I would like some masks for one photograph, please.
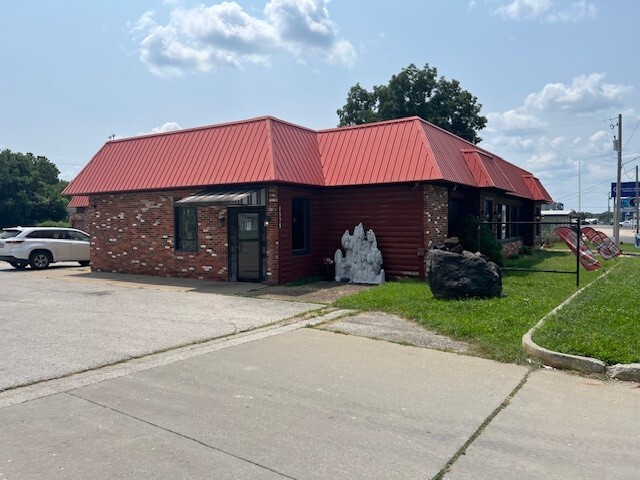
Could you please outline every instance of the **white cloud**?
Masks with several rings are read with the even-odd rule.
[[[544,20],[550,23],[556,22],[563,23],[577,23],[595,18],[597,14],[597,8],[592,4],[588,3],[584,0],[576,2],[573,2],[568,8],[549,13]]]
[[[177,7],[171,12],[169,22],[163,26],[155,21],[153,11],[146,12],[130,30],[134,36],[143,35],[140,45],[140,58],[154,74],[161,76],[182,75],[189,72],[205,72],[221,66],[240,66],[247,63],[268,65],[271,55],[282,52],[290,52],[299,62],[304,63],[311,57],[319,57],[329,64],[350,66],[356,62],[357,54],[352,44],[340,36],[338,25],[331,20],[327,6],[330,0],[269,0],[264,9],[264,18],[259,18],[246,12],[241,5],[233,1],[226,1],[206,6],[201,4],[189,9]]]
[[[170,121],[165,123],[161,126],[152,128],[150,132],[149,133],[153,134],[158,133],[162,133],[179,130],[182,128],[177,122]]]
[[[505,19],[519,21],[536,19],[539,18],[549,10],[553,6],[551,0],[513,0],[509,3],[502,5],[495,9],[495,13],[499,14]]]
[[[503,131],[510,132],[529,129],[543,127],[545,124],[540,118],[521,109],[511,109],[504,112],[492,112],[487,115],[488,121],[487,130],[488,132],[497,131]]]
[[[639,113],[629,106],[632,88],[626,84],[606,83],[604,74],[594,73],[574,77],[570,82],[549,83],[524,98],[521,105],[503,111],[487,113],[488,124],[483,133],[483,147],[532,172],[541,179],[555,201],[564,202],[568,208],[578,208],[578,199],[582,198],[582,209],[591,204],[594,210],[601,211],[606,210],[606,199],[607,183],[615,178],[615,153],[612,148],[612,140],[617,130],[609,128],[611,123],[616,124],[618,112],[622,112],[625,126],[628,130],[627,137],[640,119]],[[583,194],[578,193],[578,169]]]
[[[134,26],[128,25],[130,32],[133,33],[142,32],[156,25],[155,21],[153,19],[154,14],[155,16],[155,11],[149,10],[142,15],[138,20]]]
[[[500,15],[504,20],[521,21],[539,21],[549,23],[576,23],[595,18],[597,14],[597,9],[594,4],[590,3],[585,0],[580,0],[572,2],[569,6],[563,6],[556,7],[553,0],[513,0],[502,4],[493,10],[493,13]]]
[[[628,86],[619,84],[611,84],[603,82],[605,75],[601,73],[593,73],[589,75],[581,75],[573,78],[570,85],[559,83],[548,83],[541,91],[530,94],[525,101],[525,108],[530,111],[559,111],[579,113],[584,112],[593,112],[622,106],[624,97],[632,88]]]

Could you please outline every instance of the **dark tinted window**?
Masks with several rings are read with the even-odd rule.
[[[197,220],[197,207],[179,207],[175,209],[175,249],[185,251],[197,252],[197,231],[198,227]]]
[[[292,198],[292,250],[296,253],[308,253],[310,250],[310,200],[307,198]]]
[[[68,239],[68,235],[66,231],[62,230],[35,230],[27,235],[28,238],[49,239]]]
[[[28,238],[46,239],[50,239],[54,238],[53,235],[53,231],[51,230],[37,230],[32,232],[27,235]]]

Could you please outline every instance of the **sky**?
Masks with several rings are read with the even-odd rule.
[[[411,63],[436,67],[439,75],[460,81],[461,87],[476,96],[488,121],[481,146],[538,176],[555,200],[573,209],[598,213],[608,210],[610,185],[616,178],[617,153],[612,148],[618,117],[622,113],[623,181],[635,181],[635,168],[640,162],[640,67],[636,27],[640,17],[640,0],[237,0],[233,1],[147,0],[0,0],[0,149],[46,156],[59,167],[61,179],[71,180],[108,139],[215,124],[269,115],[313,129],[333,128],[339,123],[336,110],[344,105],[349,88],[357,83],[368,89],[386,82]]]

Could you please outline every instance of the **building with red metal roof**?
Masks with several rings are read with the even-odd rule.
[[[88,226],[88,221],[87,210],[89,206],[89,197],[87,196],[78,195],[73,197],[70,201],[67,206],[68,218],[70,226],[87,232]]]
[[[220,280],[248,280],[280,283],[320,273],[323,257],[332,256],[343,232],[361,222],[376,232],[389,277],[424,276],[424,252],[448,236],[455,235],[468,214],[490,221],[505,221],[505,225],[495,231],[507,252],[534,242],[534,228],[510,227],[507,222],[534,220],[539,214],[540,204],[552,200],[542,184],[532,174],[487,151],[416,117],[342,128],[316,131],[268,116],[243,121],[108,141],[63,192],[76,198],[87,197],[88,228],[92,235],[92,267],[99,270],[199,277]]]

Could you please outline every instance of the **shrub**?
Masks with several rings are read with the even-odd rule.
[[[44,227],[58,227],[67,228],[70,226],[68,222],[64,221],[56,221],[49,220],[41,222],[40,222],[35,226]]]
[[[468,215],[463,223],[461,230],[458,234],[459,239],[464,249],[474,252],[478,251],[489,258],[493,262],[500,266],[504,266],[504,258],[501,246],[489,226],[481,224],[478,232],[478,221],[476,217],[472,215]]]
[[[521,252],[520,253],[524,255],[532,255],[533,253],[533,249],[531,246],[525,245],[521,248]]]

